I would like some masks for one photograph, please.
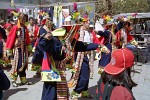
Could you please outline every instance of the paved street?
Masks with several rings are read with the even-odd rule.
[[[4,92],[4,100],[40,100],[41,96],[42,89],[42,85],[43,83],[37,78],[33,78],[33,77],[35,74],[35,72],[29,71],[27,71],[27,76],[28,80],[33,82],[34,84],[29,86],[25,85],[26,86],[22,86],[15,88],[11,86],[12,87],[8,90]],[[134,66],[134,69],[140,73],[136,73],[132,74],[133,78],[138,85],[137,87],[133,88],[133,92],[135,96],[136,100],[150,100],[150,91],[149,93],[150,87],[150,63],[146,63],[148,64],[144,64],[141,66]],[[100,76],[97,73],[97,66],[96,66],[98,63],[99,62],[95,61],[95,67],[94,69],[95,71],[94,75],[94,79],[91,79],[90,82],[89,86],[89,90],[92,95],[94,95],[96,87],[97,81],[98,80]],[[67,71],[67,78],[68,80],[70,77],[70,73]],[[78,99],[81,100],[89,100],[91,99],[83,98]],[[8,76],[8,72],[6,70],[6,72]],[[20,81],[18,78],[18,82]],[[71,88],[70,91],[72,90]]]

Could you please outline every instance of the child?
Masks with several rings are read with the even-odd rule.
[[[132,92],[132,87],[134,87],[138,84],[135,84],[131,78],[131,67],[133,66],[134,62],[134,56],[130,50],[125,48],[123,49],[119,49],[115,50],[112,54],[111,61],[104,69],[104,72],[102,73],[100,81],[98,83],[98,87],[96,95],[95,100],[135,100],[135,99]]]

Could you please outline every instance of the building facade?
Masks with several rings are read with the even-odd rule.
[[[29,17],[35,17],[35,9],[38,9],[38,5],[40,0],[0,0],[0,19],[1,17],[4,21],[5,20],[8,18],[6,17],[10,15],[9,14],[8,10],[13,9],[22,9],[26,10],[26,14],[27,13]],[[14,6],[11,6],[12,4],[13,1]]]

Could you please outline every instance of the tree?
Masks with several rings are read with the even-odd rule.
[[[113,12],[114,14],[123,13],[129,13],[140,12],[138,13],[143,12],[148,12],[149,6],[147,0],[123,0],[121,1],[122,2],[118,1],[114,3],[113,4]]]
[[[113,14],[126,13],[143,12],[148,12],[150,7],[150,0],[93,0],[97,2],[95,3],[96,7],[96,13],[109,13],[115,15]],[[94,1],[92,0],[69,0],[67,1],[74,2],[81,2]]]

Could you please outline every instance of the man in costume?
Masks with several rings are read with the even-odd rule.
[[[89,50],[85,49],[84,46],[80,46],[80,42],[81,44],[83,43],[87,46],[91,47],[91,48],[98,44],[91,43],[92,38],[93,36],[89,34],[89,21],[87,16],[84,16],[82,19],[82,25],[80,29],[80,33],[78,41],[75,46],[76,48],[79,43],[78,49],[79,48],[84,50],[79,50],[77,51],[75,47],[75,52],[77,52],[76,61],[75,67],[76,71],[75,73],[75,77],[77,81],[77,83],[74,89],[71,94],[71,95],[73,99],[78,99],[76,98],[80,97],[80,92],[82,97],[87,97],[91,98],[91,96],[88,91],[88,87],[90,75],[89,60],[87,55],[87,51],[96,50],[97,48],[96,48]],[[107,52],[107,54],[109,50],[107,49],[106,51],[106,48],[102,50],[103,47],[101,47],[101,48],[98,48],[101,49],[102,51],[103,52]]]
[[[40,30],[40,35],[41,37],[38,44],[38,48],[42,51],[43,51],[44,55],[42,63],[42,73],[41,71],[42,77],[42,81],[44,82],[42,96],[42,100],[63,100],[61,99],[65,100],[69,100],[68,98],[69,94],[68,93],[67,84],[64,72],[62,69],[64,69],[62,65],[63,65],[66,55],[64,51],[65,51],[65,47],[64,46],[58,37],[53,37],[56,36],[60,36],[60,34],[63,34],[67,31],[63,28],[57,29],[52,32],[50,30],[50,24],[49,26],[50,21],[47,19],[45,20],[45,24]],[[73,42],[71,41],[72,46],[74,47],[74,51],[77,52],[83,52],[97,49],[98,48],[102,48],[96,44],[84,44],[83,42],[74,40]],[[57,32],[57,35],[54,34],[54,32]],[[59,31],[61,30],[62,32]],[[80,47],[82,48],[79,48]]]
[[[28,52],[31,51],[31,47],[30,42],[28,30],[26,26],[25,27],[25,22],[28,20],[23,13],[17,13],[17,14],[15,13],[17,20],[18,18],[18,23],[11,28],[13,29],[11,29],[7,39],[6,46],[8,56],[12,56],[12,55],[14,56],[11,65],[12,63],[12,66],[11,75],[10,75],[13,81],[12,82],[13,86],[16,87],[19,85],[17,83],[16,85],[16,81],[19,74],[19,76],[21,81],[20,85],[26,85],[24,84],[30,85],[31,83],[32,82],[28,82],[26,78],[26,72],[25,72],[28,66]]]
[[[104,26],[104,30],[101,30],[97,32],[97,36],[98,35],[101,37],[99,38],[103,38],[99,40],[102,40],[103,39],[102,44],[103,44],[109,49],[110,53],[109,54],[102,52],[101,55],[101,59],[99,61],[99,68],[98,72],[100,75],[106,65],[110,62],[111,58],[112,47],[112,43],[113,33],[112,35],[113,31],[112,33],[113,29],[112,30],[113,26],[113,22],[111,21],[107,21],[106,19],[106,24]]]
[[[42,62],[42,72],[41,70],[42,78],[41,76],[43,83],[44,81],[43,87],[42,98],[40,99],[45,100],[60,100],[58,99],[65,100],[69,100],[68,97],[68,90],[66,81],[65,76],[64,71],[62,70],[60,65],[62,60],[65,58],[65,54],[63,50],[63,46],[62,44],[57,37],[52,36],[51,31],[52,33],[51,27],[51,23],[50,19],[47,18],[42,21],[42,22],[44,26],[40,28],[39,34],[40,32],[40,38],[37,46],[43,53],[44,54]],[[63,33],[65,32],[64,28],[63,30],[62,28]],[[64,76],[60,76],[63,74]],[[61,32],[60,33],[61,35]]]

